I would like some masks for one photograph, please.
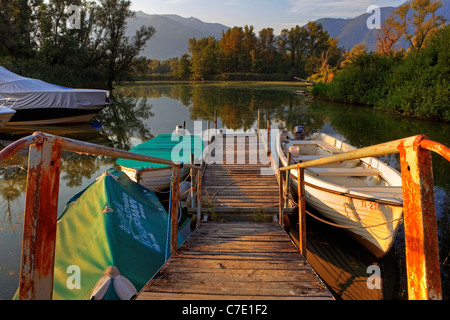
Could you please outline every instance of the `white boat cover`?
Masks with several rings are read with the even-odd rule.
[[[80,109],[98,109],[99,106],[105,106],[109,97],[109,91],[105,90],[85,89],[75,89],[63,87],[35,79],[23,77],[12,72],[1,66],[0,67],[0,100],[5,99],[11,99],[11,102],[18,101],[10,108],[17,110],[40,108],[57,108]]]

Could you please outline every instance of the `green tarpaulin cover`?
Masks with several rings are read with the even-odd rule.
[[[168,224],[168,214],[156,196],[149,190],[133,182],[123,173],[114,169],[109,169],[87,188],[70,200],[58,219],[57,226],[53,299],[89,299],[93,288],[104,272],[107,267],[115,266],[122,275],[130,281],[138,291],[146,284],[165,262]],[[103,299],[118,299],[118,297],[112,285]],[[184,241],[179,235],[179,245]]]
[[[177,162],[190,163],[190,154],[193,153],[196,159],[200,157],[203,151],[203,142],[200,136],[194,135],[161,134],[154,138],[130,149],[130,152],[132,152],[159,158],[170,160]],[[145,168],[156,168],[169,167],[166,165],[132,160],[122,159],[118,159],[117,164],[124,167],[133,168],[137,170]]]

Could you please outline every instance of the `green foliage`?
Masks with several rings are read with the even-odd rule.
[[[2,38],[0,45],[0,60],[5,61],[3,65],[13,71],[25,76],[38,78],[47,81],[66,86],[107,87],[111,90],[113,81],[124,78],[130,78],[130,74],[142,65],[142,61],[136,59],[148,40],[154,35],[155,31],[152,27],[142,26],[133,37],[126,36],[126,20],[135,14],[130,10],[131,2],[127,0],[100,0],[96,2],[88,0],[51,0],[47,1],[37,0],[13,0],[0,2],[0,31]],[[73,12],[67,12],[71,5],[79,6],[80,11],[74,14],[79,23],[74,29],[69,23]]]
[[[306,27],[298,27],[283,30],[281,36],[276,38],[271,28],[262,29],[256,37],[253,26],[235,27],[224,32],[220,41],[210,37],[199,39],[193,38],[189,40],[189,49],[190,56],[184,56],[184,61],[167,73],[177,74],[179,79],[190,80],[264,80],[271,81],[278,80],[282,81],[291,80],[295,77],[306,77],[311,74],[337,65],[342,55],[342,51],[337,45],[337,39],[330,38],[328,34],[321,25],[311,21]],[[190,73],[186,67],[190,67]]]
[[[450,26],[446,26],[430,41],[430,45],[419,51],[412,51],[405,57],[401,54],[387,56],[374,53],[358,55],[335,76],[333,82],[328,85],[317,85],[313,90],[313,94],[318,97],[373,106],[378,109],[407,116],[431,120],[450,121],[450,67],[448,61],[450,61]]]

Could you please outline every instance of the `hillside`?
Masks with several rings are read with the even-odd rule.
[[[199,38],[210,36],[220,39],[222,35],[222,31],[230,29],[227,26],[215,23],[207,23],[193,17],[187,18],[171,14],[163,15],[147,14],[139,10],[133,19],[128,19],[128,34],[132,35],[141,25],[152,26],[156,29],[156,34],[148,43],[142,55],[151,59],[165,60],[174,57],[179,57],[187,52],[189,39],[194,37]],[[372,14],[366,13],[356,17],[347,19],[331,18],[324,18],[317,20],[331,36],[339,39],[339,44],[348,50],[352,48],[357,44],[364,42],[367,44],[368,51],[375,51],[377,42],[376,37],[378,30],[369,30],[366,25],[367,20]],[[444,6],[437,12],[450,20],[450,0],[442,0]],[[397,8],[393,7],[383,7],[381,10],[381,17],[382,23]],[[405,41],[401,45],[406,46]],[[244,20],[242,25],[247,24]]]
[[[175,15],[154,15],[148,14],[138,11],[135,17],[128,20],[128,34],[132,35],[141,25],[152,26],[156,29],[156,34],[148,43],[142,54],[144,56],[151,59],[165,60],[174,57],[179,57],[187,52],[188,44],[188,40],[193,37],[198,38],[213,36],[217,38],[221,38],[223,30],[230,29],[222,24],[207,23],[195,18],[185,18]]]
[[[347,19],[323,18],[316,21],[321,23],[331,36],[339,39],[339,45],[342,46],[348,50],[353,48],[357,44],[364,42],[367,44],[368,51],[376,51],[377,35],[378,30],[369,30],[366,25],[368,19],[372,14],[366,13],[354,18]],[[442,0],[443,6],[436,12],[450,20],[450,0]],[[395,11],[396,7],[383,7],[381,10],[381,23]],[[399,44],[406,47],[408,45],[404,41]]]

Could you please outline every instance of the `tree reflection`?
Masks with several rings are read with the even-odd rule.
[[[94,156],[86,155],[82,155],[70,152],[65,155],[62,160],[61,166],[62,168],[61,173],[63,173],[61,176],[61,180],[66,182],[66,186],[72,188],[82,186],[83,178],[87,178],[89,179],[100,169],[100,165],[104,162],[105,159],[99,158]]]
[[[20,223],[13,223],[12,216],[11,203],[16,200],[25,192],[26,188],[26,183],[27,171],[23,168],[16,167],[8,172],[1,172],[0,187],[0,194],[2,198],[6,208],[2,209],[4,215],[3,219],[0,223],[0,226],[6,225],[10,227],[12,231],[17,228],[21,227]],[[17,216],[16,221],[18,221],[21,219]]]
[[[115,103],[102,110],[103,111],[96,116],[95,120],[101,122],[102,126],[99,131],[104,135],[108,136],[111,147],[123,150],[129,150],[133,146],[132,142],[132,138],[138,138],[144,141],[154,138],[149,129],[146,126],[144,121],[154,116],[154,115],[151,111],[153,105],[147,105],[147,97],[137,98],[135,91],[128,96],[124,96],[118,93],[112,99]]]

